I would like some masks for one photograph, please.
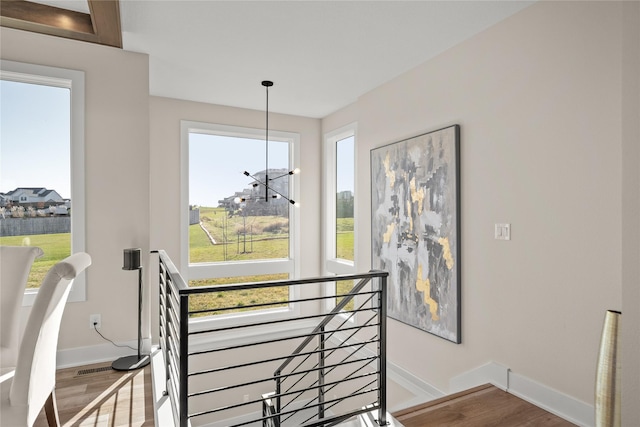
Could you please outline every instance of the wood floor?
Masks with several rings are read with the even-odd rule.
[[[128,372],[110,370],[110,363],[98,364],[58,370],[56,392],[60,420],[63,427],[154,427],[154,414],[150,365],[140,370]],[[393,413],[394,417],[406,427],[451,426],[501,426],[515,427],[522,426],[566,427],[573,424],[491,385],[485,385]],[[36,422],[35,427],[48,427],[43,412]]]
[[[150,365],[142,369],[128,372],[115,371],[110,368],[110,363],[98,364],[59,370],[56,376],[56,394],[60,421],[63,427],[154,427],[154,412],[151,379],[151,370]],[[35,427],[48,427],[43,411],[35,422]]]
[[[463,392],[448,396],[391,414],[406,427],[449,426],[455,427],[462,426],[506,426],[510,427],[529,426],[562,427],[575,425],[492,385],[484,385]]]

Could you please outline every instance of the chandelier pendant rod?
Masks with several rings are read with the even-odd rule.
[[[265,88],[266,94],[266,98],[265,121],[266,122],[265,129],[265,151],[266,155],[265,160],[265,201],[268,202],[269,198],[269,159],[269,88],[273,85],[272,81],[265,80],[261,82]]]

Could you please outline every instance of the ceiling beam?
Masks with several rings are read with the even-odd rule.
[[[95,32],[99,39],[99,43],[120,48],[122,48],[122,36],[119,6],[119,0],[88,0],[90,11]]]
[[[0,25],[7,27],[88,42],[102,44],[115,47],[122,48],[122,42],[119,7],[119,0],[88,0],[91,14],[68,10],[24,0],[0,0]]]

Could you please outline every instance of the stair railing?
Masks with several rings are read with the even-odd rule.
[[[365,412],[379,411],[377,421],[381,426],[387,424],[386,415],[386,279],[388,274],[384,272],[371,272],[372,276],[362,278],[322,320],[309,335],[274,372],[275,386],[276,391],[268,396],[270,400],[275,399],[274,409],[275,413],[272,417],[275,421],[274,425],[280,426],[282,422],[291,418],[302,410],[285,410],[307,391],[311,389],[317,389],[317,397],[304,404],[301,409],[317,406],[317,421],[312,421],[312,416],[303,421],[305,427],[332,425]],[[346,381],[365,378],[372,373],[356,376],[364,367],[374,361],[377,362],[377,401],[362,408],[357,408],[330,419],[325,415],[326,410],[341,403],[349,397],[336,398],[326,401],[326,393]],[[355,343],[355,350],[341,360],[338,364],[326,365],[327,357],[335,352],[337,348],[330,350],[326,348],[327,341],[340,332],[350,331],[349,336],[340,338],[347,343],[364,328],[377,327],[377,356],[358,359],[354,358],[366,345],[376,341],[374,340]],[[344,314],[344,310],[374,277],[378,277],[380,281],[378,288],[373,290],[370,296],[345,318],[329,333],[325,329],[338,317]],[[326,374],[345,364],[356,364],[357,368],[341,381],[326,383]],[[373,308],[376,313],[361,325],[344,327],[357,312],[367,311],[364,306],[373,301]],[[318,379],[301,391],[294,388],[313,372],[317,373]],[[300,369],[315,353],[318,357],[318,361],[312,368]],[[375,380],[356,390],[355,395],[369,393],[373,389],[364,389],[372,384]],[[312,351],[303,352],[314,339],[318,340],[317,347]],[[294,377],[299,378],[286,389],[283,389],[283,382]],[[285,374],[284,370],[298,358],[302,358],[295,367]],[[282,397],[296,395],[283,406]],[[339,277],[333,278],[337,281],[343,280]],[[263,427],[268,427],[269,424],[263,423]],[[377,324],[371,322],[377,318]]]
[[[258,423],[266,427],[306,426],[330,426],[359,414],[378,410],[378,424],[386,425],[386,281],[388,273],[379,271],[350,275],[231,285],[189,287],[165,251],[156,251],[159,255],[159,293],[160,342],[166,375],[164,393],[171,402],[176,426],[187,427],[193,418],[202,417],[205,424],[210,422],[206,417],[214,416],[227,426],[239,427]],[[190,316],[232,312],[239,307],[226,307],[189,309],[190,298],[202,295],[294,286],[319,286],[344,280],[360,280],[349,293],[283,301],[263,302],[247,305],[243,309],[280,307],[284,304],[312,304],[342,298],[331,312],[289,317],[266,321],[248,322],[197,330],[190,328]],[[223,333],[245,332],[256,339],[216,345],[212,348],[191,348],[190,336],[216,336]],[[318,322],[314,328],[310,327],[303,333],[296,332],[284,333],[279,336],[262,337],[259,332],[266,326],[284,326],[291,323],[299,330],[301,323]],[[202,361],[223,361],[228,365],[200,368]],[[283,350],[283,354],[262,355],[264,349]],[[358,397],[367,404],[357,406],[349,400]],[[234,360],[237,353],[252,360]],[[248,399],[249,392],[252,396],[257,389],[259,399]],[[276,391],[266,392],[274,380]],[[316,349],[307,348],[311,343],[317,343]],[[269,366],[277,374],[268,375]],[[371,282],[371,289],[364,289]]]

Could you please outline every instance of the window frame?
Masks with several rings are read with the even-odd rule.
[[[10,81],[65,88],[70,90],[70,181],[71,198],[73,205],[73,213],[71,217],[71,254],[85,251],[86,245],[85,153],[85,75],[83,71],[3,60],[0,60],[0,79]],[[86,301],[86,273],[82,272],[75,280],[67,302],[75,302]],[[22,306],[32,306],[39,289],[25,289]]]
[[[323,264],[324,274],[340,275],[345,274],[356,274],[357,247],[358,225],[354,220],[354,261],[338,258],[336,252],[336,226],[337,222],[336,213],[337,178],[337,142],[350,137],[354,137],[354,217],[358,199],[356,187],[356,183],[358,171],[356,158],[357,148],[357,123],[354,122],[324,134],[323,152],[324,164],[324,206],[325,245],[323,253]],[[335,283],[332,287],[328,284],[325,289],[325,295],[335,295]],[[325,309],[332,309],[335,305],[335,301],[327,298]]]
[[[181,273],[187,282],[215,277],[228,277],[283,273],[287,273],[291,280],[298,278],[300,269],[300,208],[291,206],[289,213],[289,258],[273,259],[264,259],[253,261],[229,261],[200,263],[194,264],[189,262],[189,136],[192,132],[224,136],[258,139],[265,139],[265,130],[261,129],[186,120],[181,120],[180,169],[180,259]],[[254,311],[191,319],[190,323],[206,328],[208,323],[214,322],[218,325],[231,325],[241,319],[267,321],[299,315],[300,311],[296,304],[289,304],[286,308]],[[289,167],[300,164],[300,135],[294,132],[276,131],[269,129],[269,141],[289,142]],[[294,180],[289,180],[289,192],[294,200],[300,200],[300,185],[294,185]],[[297,299],[299,292],[297,287],[290,287],[289,299]]]

